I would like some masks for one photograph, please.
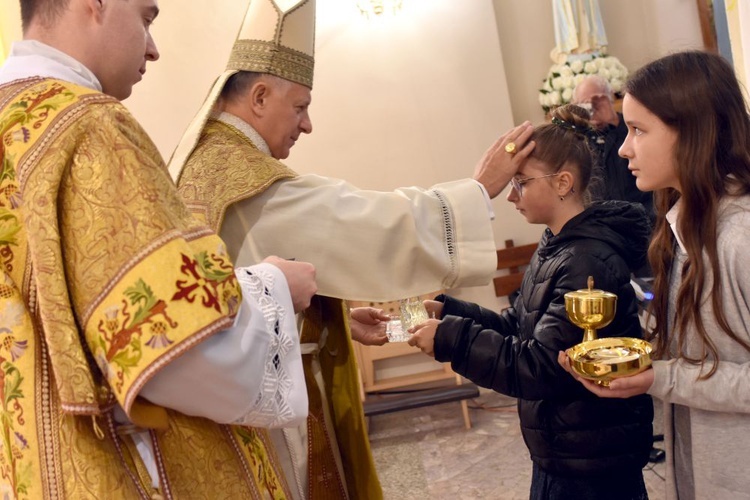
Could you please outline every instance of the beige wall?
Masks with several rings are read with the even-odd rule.
[[[398,17],[372,22],[365,21],[351,0],[318,0],[318,16],[315,79],[311,110],[315,133],[301,139],[287,162],[297,171],[347,179],[362,188],[388,190],[405,185],[425,185],[470,176],[478,159],[495,138],[512,126],[510,102],[491,0],[456,2],[452,0],[407,1]],[[161,0],[162,14],[152,30],[162,55],[160,62],[149,65],[147,76],[125,103],[149,131],[165,157],[169,156],[189,120],[200,105],[215,76],[222,70],[247,2],[239,0],[218,3],[201,0],[190,2],[190,9],[175,0]],[[528,226],[503,198],[495,202],[497,242],[511,237],[523,243],[538,239],[542,228]],[[492,307],[498,304],[490,288],[459,291],[460,295]]]
[[[746,2],[731,1],[725,3],[728,22],[728,27],[734,66],[736,72],[739,79],[742,84],[746,99],[748,98],[748,87],[750,84],[750,5]]]
[[[0,0],[0,40],[6,52],[10,50],[10,46],[13,40],[21,39],[20,5],[18,0]]]
[[[407,1],[397,17],[369,23],[354,8],[344,9],[344,2],[319,0],[315,85],[311,110],[315,132],[299,141],[288,162],[299,172],[312,172],[350,180],[362,188],[387,190],[406,185],[426,185],[472,175],[476,162],[496,137],[513,125],[510,103],[491,1],[456,2],[452,0]],[[500,196],[494,205],[497,216],[495,230],[498,243],[511,236],[524,241],[538,240],[540,230],[527,225]],[[459,295],[492,306],[498,304],[491,288],[460,291]]]
[[[609,54],[616,56],[631,71],[654,59],[677,50],[703,48],[697,9],[696,0],[600,0],[601,12],[609,44]],[[514,118],[518,122],[528,119],[537,122],[543,119],[543,112],[537,100],[539,87],[551,64],[549,54],[555,44],[551,0],[493,0],[504,61],[507,73]]]
[[[301,139],[288,162],[295,170],[344,178],[365,189],[391,189],[403,185],[425,185],[471,175],[475,163],[492,140],[512,125],[528,118],[538,123],[543,117],[537,101],[537,89],[550,64],[548,55],[554,44],[550,0],[406,0],[400,16],[380,22],[366,22],[355,9],[353,0],[318,0],[317,54],[312,113],[314,133]],[[162,13],[152,29],[162,55],[160,62],[148,65],[148,74],[126,103],[154,139],[165,158],[170,155],[184,129],[200,105],[213,80],[222,69],[246,8],[247,0],[160,0]],[[674,50],[701,46],[695,0],[600,0],[612,54],[618,56],[631,70],[651,59]],[[507,237],[524,244],[538,240],[543,228],[527,225],[502,195],[493,203],[497,216],[494,225],[498,247]],[[20,38],[20,19],[17,0],[0,0],[0,26],[7,41]],[[460,290],[460,296],[496,308],[497,302],[490,288]]]
[[[214,80],[225,68],[231,47],[237,35],[248,4],[248,0],[223,0],[219,2],[211,0],[159,0],[160,13],[151,30],[161,55],[157,62],[148,64],[144,80],[134,88],[133,94],[125,103],[147,130],[167,161],[185,129],[201,105]]]

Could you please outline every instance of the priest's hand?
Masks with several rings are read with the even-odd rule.
[[[375,345],[379,346],[388,342],[388,337],[386,333],[387,322],[392,319],[381,309],[377,309],[372,307],[353,308],[350,312],[351,317],[350,326],[352,339],[364,345]]]
[[[627,398],[646,393],[654,382],[654,372],[651,367],[642,372],[632,376],[617,378],[611,381],[608,387],[601,386],[593,381],[583,378],[572,370],[570,363],[570,359],[564,351],[558,352],[558,360],[559,364],[588,390],[600,397],[607,398]]]
[[[484,186],[491,198],[495,197],[505,188],[517,171],[520,165],[529,155],[534,148],[535,143],[529,139],[533,131],[533,127],[528,121],[512,129],[502,136],[489,148],[476,166],[473,178]]]
[[[276,256],[268,256],[263,262],[272,264],[279,268],[285,276],[290,292],[295,313],[298,313],[309,307],[312,296],[317,292],[317,285],[315,280],[316,272],[313,265],[309,263],[283,259]]]
[[[409,345],[418,347],[427,355],[434,357],[434,339],[437,327],[440,325],[441,321],[436,319],[430,319],[409,329],[408,332],[413,334],[408,341]]]

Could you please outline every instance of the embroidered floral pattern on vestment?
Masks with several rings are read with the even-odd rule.
[[[109,382],[118,392],[122,391],[125,379],[130,376],[130,370],[140,366],[144,347],[155,350],[162,350],[175,343],[169,332],[178,328],[179,322],[169,315],[168,302],[156,296],[152,288],[144,279],[140,278],[123,292],[126,297],[120,304],[106,307],[97,327],[99,334],[98,345],[94,350],[94,357]],[[204,251],[191,258],[182,253],[179,274],[187,278],[175,280],[176,291],[168,301],[185,301],[192,304],[196,301],[205,308],[214,310],[218,313],[233,315],[237,312],[239,301],[233,268],[222,251],[210,254]]]

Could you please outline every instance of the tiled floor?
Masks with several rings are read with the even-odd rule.
[[[378,416],[370,418],[370,436],[372,448],[386,500],[493,499],[528,499],[531,473],[531,463],[527,449],[522,439],[514,400],[490,391],[483,391],[481,397],[469,405],[477,408],[470,410],[473,428],[465,431],[459,403],[450,403]],[[651,500],[664,499],[664,463],[645,469],[644,475]],[[660,420],[656,418],[655,431],[661,432]],[[660,407],[655,407],[656,413],[660,417]]]

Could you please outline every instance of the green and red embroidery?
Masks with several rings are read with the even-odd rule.
[[[75,99],[75,94],[58,83],[51,83],[36,88],[35,92],[24,96],[7,107],[0,116],[0,261],[7,272],[12,272],[13,268],[14,253],[12,247],[17,245],[15,236],[21,229],[20,221],[14,212],[21,204],[21,196],[16,179],[16,155],[7,150],[17,143],[27,144],[31,138],[31,129],[40,129],[51,112],[57,110]]]
[[[22,202],[16,175],[16,163],[19,152],[15,150],[16,145],[22,148],[31,140],[31,130],[39,130],[53,112],[73,101],[76,96],[58,82],[38,86],[5,108],[0,116],[0,262],[2,266],[0,270],[0,406],[0,477],[3,481],[0,490],[1,495],[17,498],[22,495],[29,495],[33,477],[33,461],[23,459],[30,449],[28,438],[23,434],[26,423],[23,404],[25,397],[23,390],[24,378],[16,363],[28,352],[29,340],[23,335],[31,335],[30,320],[20,294],[10,276],[14,269],[16,257],[14,248],[19,246],[18,235],[22,228],[20,217],[17,212]]]
[[[268,453],[264,446],[264,444],[256,429],[250,427],[238,426],[232,426],[234,432],[239,438],[241,445],[245,447],[248,452],[246,455],[250,466],[259,486],[264,487],[272,498],[283,498],[284,494],[272,467],[268,460]]]
[[[121,391],[131,370],[139,366],[143,355],[143,345],[153,349],[164,349],[175,342],[169,335],[180,325],[169,315],[167,302],[155,295],[152,288],[142,278],[124,291],[125,298],[120,304],[105,309],[104,318],[100,320],[97,329],[100,334],[94,356],[108,381],[117,391]],[[232,266],[222,256],[201,251],[193,259],[182,253],[180,270],[185,279],[175,280],[176,291],[171,298],[171,302],[184,300],[192,304],[197,299],[206,309],[212,309],[221,314],[234,315],[238,309],[239,295]]]
[[[21,432],[25,423],[24,410],[21,401],[25,397],[21,387],[24,377],[14,363],[25,354],[28,346],[28,340],[17,340],[15,329],[22,326],[26,317],[26,311],[15,288],[7,282],[0,284],[0,343],[0,419],[2,425],[2,433],[0,437],[0,477],[7,482],[6,487],[10,488],[16,498],[21,494],[28,494],[32,473],[30,461],[22,461],[24,454],[29,448],[28,440]]]
[[[231,291],[228,286],[236,287],[233,267],[229,264],[219,255],[213,254],[209,257],[208,253],[204,251],[196,255],[196,259],[192,259],[182,254],[183,264],[180,269],[182,273],[189,276],[189,280],[177,280],[178,291],[171,300],[186,300],[192,304],[199,295],[204,307],[212,308],[218,312],[222,312],[222,304],[226,304],[229,309],[229,315],[236,313],[238,305],[238,298],[235,294],[236,302],[232,301],[232,295],[225,292]]]
[[[150,287],[143,279],[139,279],[135,284],[125,290],[126,297],[119,306],[113,306],[105,309],[105,318],[100,321],[96,329],[102,334],[99,338],[100,346],[95,355],[99,365],[105,371],[105,375],[111,384],[120,390],[123,385],[125,376],[129,374],[130,369],[137,367],[142,357],[142,337],[144,332],[153,333],[168,341],[162,347],[172,343],[167,336],[167,328],[175,328],[179,325],[166,312],[167,306],[166,302],[157,298]],[[118,367],[116,371],[111,370],[112,365]]]

